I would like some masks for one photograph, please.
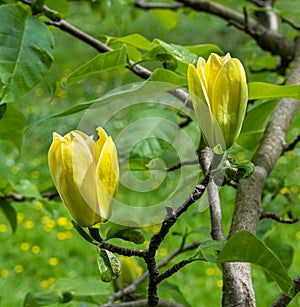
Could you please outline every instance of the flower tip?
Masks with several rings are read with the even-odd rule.
[[[60,140],[62,139],[62,136],[59,134],[55,132],[53,132],[53,141]]]

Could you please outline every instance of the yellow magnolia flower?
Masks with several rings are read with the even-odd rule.
[[[95,142],[92,136],[88,136],[84,133],[76,130],[70,132],[63,137],[56,133],[53,133],[53,140],[48,153],[48,160],[51,175],[57,190],[59,194],[75,221],[81,226],[85,227],[90,227],[98,223],[104,222],[111,217],[112,209],[112,202],[117,190],[119,178],[119,170],[117,152],[115,145],[111,137],[108,137],[103,128],[97,128],[99,139]]]
[[[187,74],[189,90],[192,98],[193,105],[196,115],[197,120],[201,128],[204,127],[203,131],[208,142],[214,146],[222,143],[221,138],[224,137],[222,147],[230,148],[238,136],[240,132],[245,115],[248,98],[248,92],[244,68],[239,60],[231,57],[228,52],[223,58],[212,52],[206,63],[204,58],[200,57],[196,68],[190,63]]]

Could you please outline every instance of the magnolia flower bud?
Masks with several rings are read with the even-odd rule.
[[[56,188],[62,200],[68,209],[75,221],[82,227],[90,227],[98,223],[104,222],[110,218],[112,210],[112,202],[117,190],[119,178],[119,170],[117,152],[115,145],[111,137],[108,137],[103,128],[97,128],[99,139],[95,142],[92,136],[88,136],[82,132],[76,130],[70,132],[63,137],[56,133],[53,134],[53,140],[48,153],[48,159],[50,172]]]
[[[188,68],[187,74],[189,89],[197,119],[201,128],[204,127],[203,131],[210,146],[216,146],[220,141],[220,133],[224,138],[222,146],[224,150],[231,147],[238,136],[240,132],[245,115],[248,97],[248,92],[244,68],[239,60],[231,57],[229,53],[222,57],[212,53],[206,63],[205,59],[200,57],[197,64],[197,68],[190,64]],[[203,122],[208,121],[211,127],[207,128]]]

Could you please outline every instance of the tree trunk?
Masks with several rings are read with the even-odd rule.
[[[284,149],[286,135],[289,127],[300,105],[299,101],[293,99],[283,98],[275,109],[270,119],[259,147],[252,160],[255,165],[255,172],[248,178],[240,181],[238,188],[232,223],[229,236],[241,230],[247,230],[255,234],[262,210],[261,198],[264,185],[268,175],[272,170]],[[236,306],[256,306],[251,275],[251,266],[247,263],[227,263],[223,265],[223,307]],[[297,46],[297,50],[294,64],[289,75],[288,75],[285,83],[291,85],[300,84],[300,44],[298,39]]]

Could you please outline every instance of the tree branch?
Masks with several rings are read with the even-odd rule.
[[[246,179],[240,180],[238,187],[236,200],[232,223],[230,231],[230,236],[239,231],[246,230],[255,233],[262,212],[261,201],[262,194],[266,179],[268,175],[274,167],[284,148],[286,134],[293,119],[300,106],[299,101],[292,99],[282,99],[275,109],[270,118],[260,145],[253,158],[255,169],[252,175]],[[251,268],[250,264],[244,263],[229,263],[229,269],[224,271],[224,281],[223,292],[225,296],[223,303],[225,307],[233,304],[245,304],[245,306],[255,306],[255,301],[251,277]],[[287,77],[286,84],[300,84],[300,44],[298,38],[297,43],[297,51],[294,64],[289,75]]]
[[[206,188],[210,181],[210,173],[207,173],[199,185],[197,185],[189,198],[180,206],[174,212],[172,208],[167,207],[167,213],[166,217],[163,222],[159,231],[153,235],[150,241],[149,247],[144,258],[149,272],[148,300],[149,307],[156,306],[159,300],[157,293],[157,288],[159,272],[156,265],[155,260],[155,256],[158,249],[161,243],[164,239],[173,225],[174,225],[179,217],[196,201],[204,194]]]
[[[300,135],[298,135],[291,143],[286,146],[285,147],[283,151],[284,152],[290,151],[294,149],[298,143],[299,141],[300,143]]]
[[[136,291],[137,286],[141,283],[149,276],[149,272],[147,271],[143,274],[130,285],[125,288],[118,291],[111,295],[107,303],[111,304],[118,299],[119,299],[125,295],[131,294],[132,293]],[[167,265],[173,259],[178,255],[183,253],[186,251],[192,250],[196,248],[200,245],[200,242],[195,241],[188,245],[184,247],[183,244],[176,250],[159,263],[157,265],[157,269],[159,269]]]
[[[115,304],[109,304],[101,305],[101,307],[149,307],[147,300],[139,300],[137,301],[127,302]],[[184,307],[184,306],[178,303],[164,300],[160,300],[157,306],[158,307]]]
[[[279,55],[285,59],[291,60],[294,58],[296,45],[293,40],[276,32],[266,28],[260,23],[253,19],[249,18],[245,19],[245,15],[237,12],[215,2],[210,1],[196,0],[175,0],[178,2],[184,4],[184,6],[193,8],[194,10],[204,12],[217,16],[225,20],[251,36],[263,50],[269,51],[275,55]]]
[[[31,200],[36,198],[32,197],[26,197],[20,194],[11,193],[4,195],[0,195],[0,200],[9,200],[17,202],[23,202],[27,200]],[[45,192],[47,193],[42,193],[41,196],[43,198],[51,200],[60,195],[56,192]]]
[[[263,211],[260,218],[261,219],[269,218],[281,223],[289,224],[293,224],[299,221],[299,218],[295,217],[296,218],[291,218],[287,219],[280,217],[277,213],[273,212],[269,212]]]
[[[278,296],[278,297],[273,303],[271,306],[272,307],[284,307],[288,305],[291,301],[292,299],[283,292]],[[295,291],[295,296],[299,291],[300,293],[300,275],[295,278],[294,278],[293,282]]]
[[[138,0],[135,2],[135,6],[138,8],[144,9],[146,10],[157,9],[161,9],[176,10],[184,6],[182,5],[184,4],[177,3],[179,4],[161,3],[156,2],[154,3],[150,3],[143,0]]]
[[[210,211],[211,229],[211,235],[214,240],[218,240],[220,241],[225,240],[225,236],[223,230],[222,216],[221,205],[219,195],[219,189],[215,182],[211,181],[208,185],[207,189],[209,204]],[[204,145],[203,141],[201,140],[200,148],[199,153],[199,158],[203,171],[207,172],[210,167],[212,162],[213,156],[212,150]]]
[[[173,171],[178,169],[184,166],[194,165],[199,163],[198,158],[197,160],[185,161],[182,162],[168,168],[167,171]]]

